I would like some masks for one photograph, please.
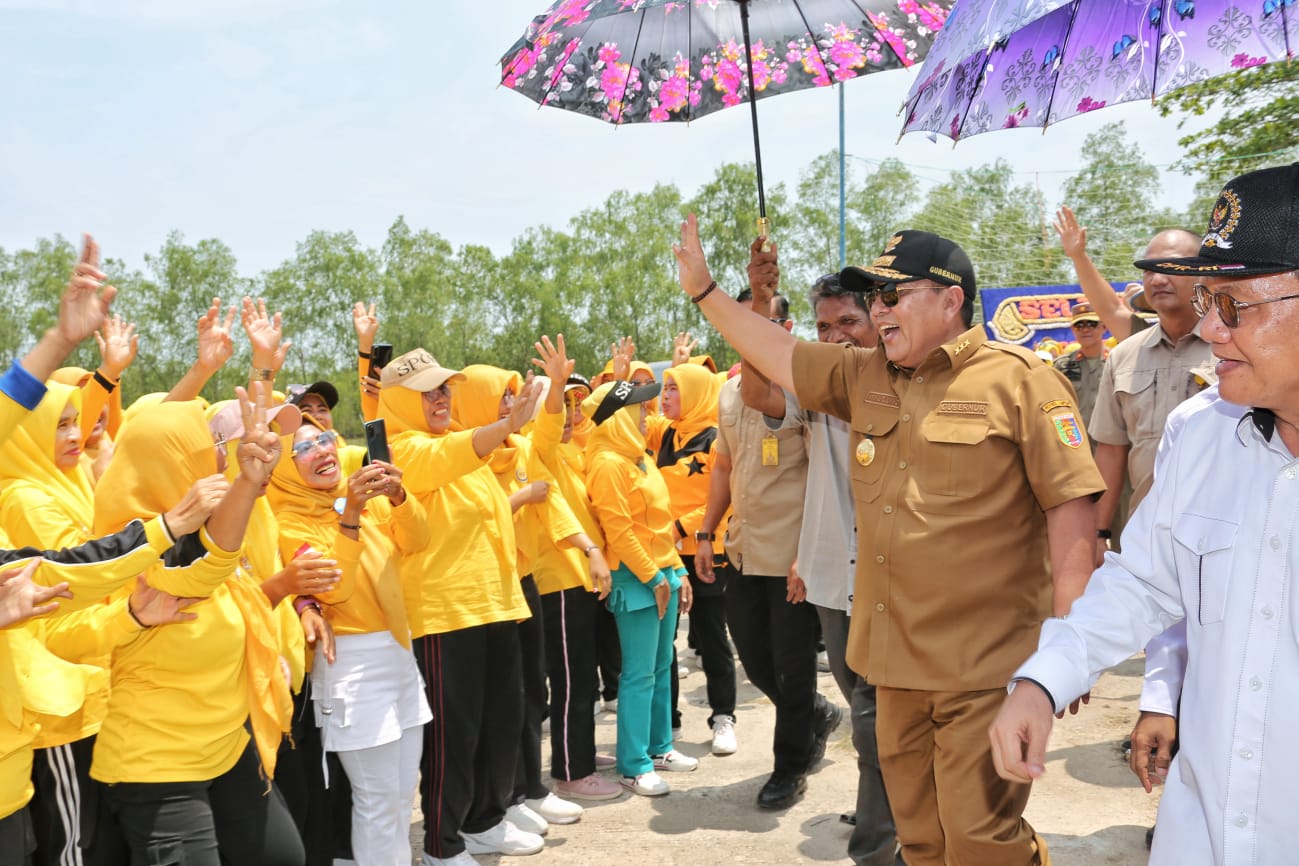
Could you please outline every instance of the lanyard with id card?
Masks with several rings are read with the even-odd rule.
[[[775,435],[769,433],[763,437],[762,446],[762,466],[778,466],[779,446],[779,441]]]

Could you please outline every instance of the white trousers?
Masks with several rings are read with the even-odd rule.
[[[352,835],[353,859],[358,866],[409,866],[411,859],[410,827],[422,748],[422,725],[404,729],[399,740],[368,748],[336,752],[352,786]]]

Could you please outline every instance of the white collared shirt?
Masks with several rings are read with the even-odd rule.
[[[1182,697],[1180,752],[1172,764],[1159,812],[1151,864],[1278,864],[1294,862],[1299,848],[1299,822],[1294,818],[1299,791],[1299,750],[1292,741],[1299,724],[1299,601],[1290,580],[1299,562],[1299,464],[1275,433],[1268,442],[1239,408],[1220,402],[1189,416],[1151,490],[1124,533],[1122,554],[1110,553],[1066,618],[1046,621],[1037,652],[1015,674],[1044,684],[1061,708],[1089,689],[1101,671],[1126,659],[1154,636],[1185,616],[1189,654]]]

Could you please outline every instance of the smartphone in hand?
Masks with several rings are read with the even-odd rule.
[[[367,451],[366,462],[367,464],[376,460],[388,463],[392,463],[386,433],[386,425],[384,419],[379,418],[364,423]]]
[[[372,378],[378,379],[381,371],[392,360],[393,349],[393,345],[386,343],[376,343],[372,345],[368,375]]]

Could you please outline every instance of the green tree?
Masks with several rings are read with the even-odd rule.
[[[1013,168],[1006,160],[999,159],[993,163],[953,173],[949,180],[931,188],[921,209],[910,221],[911,227],[938,233],[960,244],[972,258],[979,287],[999,287],[1041,284],[1054,275],[1051,249],[1046,236],[1044,203],[1040,192],[1029,184],[1015,184]]]
[[[57,234],[53,239],[38,239],[34,249],[16,251],[10,255],[0,249],[0,350],[6,358],[13,359],[28,348],[54,323],[58,301],[77,258],[77,251],[73,244]],[[77,361],[83,355],[79,350]]]
[[[1073,209],[1082,225],[1087,228],[1088,254],[1102,273],[1115,281],[1133,275],[1132,263],[1156,230],[1169,224],[1170,215],[1153,204],[1160,191],[1159,170],[1146,159],[1140,147],[1129,140],[1122,124],[1110,123],[1086,137],[1081,150],[1085,160],[1080,170],[1066,181],[1063,187],[1064,203]],[[1068,262],[1059,254],[1058,240],[1053,246],[1054,260],[1060,263],[1062,280],[1075,280]]]
[[[1214,77],[1177,90],[1159,100],[1158,107],[1162,116],[1181,115],[1179,130],[1191,119],[1201,117],[1216,107],[1219,119],[1207,128],[1186,134],[1177,142],[1185,151],[1177,166],[1185,173],[1199,176],[1194,197],[1185,216],[1185,224],[1197,230],[1207,224],[1207,216],[1224,182],[1234,176],[1259,168],[1287,164],[1299,157],[1299,84],[1299,65],[1289,62],[1274,62]]]

